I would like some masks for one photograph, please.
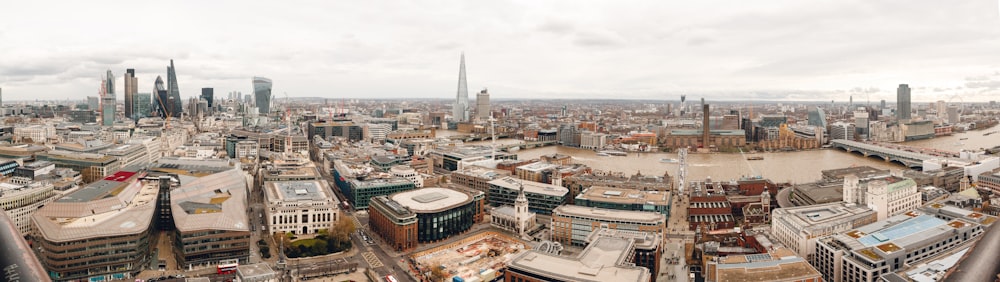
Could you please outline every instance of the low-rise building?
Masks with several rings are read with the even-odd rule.
[[[40,259],[53,281],[76,281],[80,280],[99,281],[134,278],[137,273],[148,267],[152,245],[152,221],[156,204],[157,184],[140,181],[147,173],[143,170],[121,170],[49,203],[36,211],[31,217],[37,231],[37,244],[41,248]]]
[[[495,169],[479,166],[469,166],[454,172],[450,175],[451,179],[451,183],[459,185],[488,194],[490,187],[488,182],[511,175],[509,171],[505,170]],[[487,196],[486,200],[489,204],[489,199]]]
[[[701,231],[732,228],[735,227],[735,218],[733,215],[733,209],[726,196],[692,196],[687,211],[688,216],[689,230],[693,231],[701,227],[705,228]]]
[[[487,197],[490,199],[490,205],[495,206],[500,206],[504,205],[513,206],[522,188],[529,202],[529,210],[536,213],[546,215],[551,214],[553,209],[565,203],[568,191],[565,187],[550,184],[521,180],[511,177],[503,177],[489,182],[490,189]]]
[[[591,242],[577,257],[568,257],[535,250],[524,251],[513,258],[504,274],[504,281],[569,281],[592,282],[617,281],[648,282],[655,277],[647,268],[635,265],[634,260],[635,247],[636,243],[634,239],[603,236]]]
[[[945,255],[961,246],[978,238],[991,225],[996,221],[994,217],[942,204],[933,203],[922,208],[918,211],[911,211],[845,232],[823,237],[817,240],[816,253],[811,262],[823,275],[823,281],[878,281],[882,275],[890,274],[907,265],[915,265]]]
[[[249,186],[247,178],[241,170],[232,169],[227,171],[198,178],[170,191],[170,201],[172,217],[175,226],[174,243],[174,255],[180,265],[186,267],[215,265],[228,261],[249,262],[250,233],[247,196]]]
[[[82,174],[83,181],[88,183],[97,181],[110,174],[122,168],[120,163],[116,157],[100,154],[84,153],[56,150],[38,153],[36,155],[37,160],[54,163],[57,167],[68,168],[78,171]]]
[[[0,183],[0,209],[6,212],[13,222],[22,236],[29,235],[32,229],[30,218],[33,212],[50,202],[59,195],[54,190],[53,184],[49,182],[32,182],[28,184]]]
[[[866,206],[842,202],[834,202],[825,204],[797,207],[775,209],[772,214],[771,229],[771,234],[773,238],[802,257],[809,259],[815,253],[816,239],[827,235],[847,231],[865,225],[873,223],[877,220],[876,213]]]
[[[339,202],[325,182],[320,180],[286,180],[284,181],[266,181],[263,186],[267,203],[266,215],[270,233],[312,234],[331,228],[340,219],[339,210]]]
[[[737,255],[731,255],[707,261],[704,270],[705,281],[711,282],[720,281],[740,281],[757,282],[788,281],[816,282],[823,281],[820,273],[804,259],[788,249],[778,247],[763,254]]]
[[[420,243],[436,242],[467,231],[471,228],[473,224],[482,220],[483,206],[483,193],[476,191],[461,191],[452,189],[433,187],[425,188],[397,193],[387,196],[377,196],[372,198],[371,205],[369,209],[370,219],[370,227],[374,233],[382,237],[395,249],[401,251],[413,249]]]
[[[657,191],[646,191],[626,189],[618,189],[601,186],[592,186],[577,196],[574,201],[575,205],[620,210],[657,212],[668,216],[670,215],[671,199],[670,193]]]
[[[553,210],[551,226],[552,232],[552,240],[562,244],[579,246],[586,245],[586,238],[594,231],[601,228],[619,230],[649,232],[662,235],[666,228],[666,215],[654,212],[628,211],[614,210],[567,205],[562,205]]]

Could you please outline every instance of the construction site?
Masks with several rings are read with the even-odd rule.
[[[502,271],[510,260],[519,253],[531,247],[521,241],[495,232],[484,232],[458,242],[414,254],[411,258],[417,269],[426,277],[433,281],[437,281],[441,278],[446,278],[450,281],[463,281],[467,282],[490,281],[503,275]]]

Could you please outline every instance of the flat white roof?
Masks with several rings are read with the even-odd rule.
[[[568,189],[564,187],[545,183],[523,180],[508,176],[488,182],[490,185],[494,185],[508,189],[517,190],[523,185],[525,192],[528,193],[541,194],[555,196],[564,196],[568,193]]]
[[[407,207],[412,211],[416,213],[429,212],[433,212],[451,208],[469,202],[472,198],[467,194],[451,189],[435,187],[430,187],[402,192],[391,195],[390,198],[403,206]]]

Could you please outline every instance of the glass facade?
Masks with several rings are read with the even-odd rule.
[[[350,180],[345,182],[349,185],[341,186],[341,190],[351,203],[356,210],[364,210],[368,208],[370,199],[377,196],[388,195],[399,192],[415,189],[415,184],[404,178],[398,178],[394,179],[382,179],[371,181]],[[334,176],[338,179],[342,178],[339,176]],[[340,185],[339,180],[336,184]]]
[[[258,109],[259,113],[266,114],[270,112],[270,103],[272,96],[271,89],[272,91],[272,82],[270,79],[262,77],[253,77],[252,82],[254,90],[254,96],[255,104]]]
[[[470,229],[474,222],[473,218],[475,214],[476,202],[472,201],[460,207],[436,213],[417,213],[418,225],[418,241],[422,243],[442,240]]]

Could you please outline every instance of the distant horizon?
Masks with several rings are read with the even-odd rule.
[[[8,100],[96,96],[103,74],[110,69],[120,90],[126,69],[135,69],[139,92],[151,92],[156,76],[166,77],[167,64],[174,59],[180,94],[198,94],[203,87],[215,88],[218,96],[234,90],[250,94],[253,75],[273,79],[273,96],[349,98],[453,98],[456,93],[460,55],[465,54],[469,94],[487,87],[495,97],[515,98],[669,100],[680,94],[712,100],[763,101],[846,101],[851,94],[856,101],[894,100],[897,85],[910,84],[913,102],[961,99],[967,102],[986,102],[1000,96],[1000,18],[996,1],[947,2],[919,0],[902,3],[858,0],[807,2],[784,0],[766,0],[747,5],[732,1],[679,2],[642,0],[623,5],[615,2],[465,2],[459,1],[400,3],[393,1],[319,2],[278,5],[265,1],[179,1],[168,4],[97,2],[62,2],[56,10],[46,2],[17,1],[6,4],[0,22],[0,48],[5,56],[0,68],[0,86]],[[131,21],[108,15],[145,15],[151,12],[178,17]],[[47,11],[45,19],[37,17],[37,11]],[[247,15],[261,15],[254,21],[247,20]]]

